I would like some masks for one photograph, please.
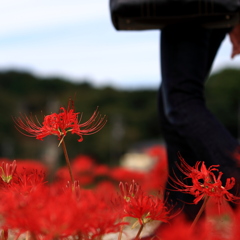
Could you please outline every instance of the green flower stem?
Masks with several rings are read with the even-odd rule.
[[[204,199],[204,201],[200,209],[193,222],[192,221],[191,229],[193,229],[200,218],[202,214],[206,207],[206,205],[210,197],[211,196],[206,196]]]
[[[123,224],[122,226],[121,224],[120,229],[118,236],[118,240],[121,240],[122,239],[123,229]],[[122,220],[123,223],[125,220],[125,216]]]
[[[118,236],[118,240],[121,240],[122,238],[123,231],[123,227],[121,225],[120,230]]]
[[[135,238],[135,240],[139,240],[141,238],[139,238],[144,226],[144,224],[141,224],[138,232]]]
[[[62,139],[61,142],[61,144],[65,158],[67,165],[70,176],[71,182],[73,185],[74,181],[73,175],[70,162],[66,146],[64,139]]]
[[[35,235],[36,234],[34,234],[29,231],[27,231],[26,234],[26,238],[24,239],[29,240],[36,240],[37,239]]]

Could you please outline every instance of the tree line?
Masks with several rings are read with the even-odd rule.
[[[54,77],[48,78],[41,78],[27,72],[10,71],[0,72],[0,107],[1,111],[0,124],[0,157],[6,157],[14,159],[22,158],[33,159],[41,159],[48,154],[51,149],[58,148],[57,138],[48,137],[49,139],[42,141],[27,137],[19,133],[14,126],[12,118],[22,114],[35,116],[41,121],[44,116],[58,111],[59,107],[67,107],[68,99],[71,98],[75,101],[75,108],[77,112],[83,113],[83,121],[86,121],[98,106],[101,114],[107,115],[108,121],[105,127],[99,132],[93,135],[85,137],[82,143],[77,142],[77,136],[71,135],[66,137],[66,143],[68,147],[70,158],[72,158],[79,154],[86,154],[94,157],[97,161],[113,165],[117,164],[120,156],[124,153],[133,149],[138,149],[147,144],[158,143],[162,143],[162,137],[157,110],[157,90],[150,89],[132,90],[121,90],[110,87],[97,88],[91,85],[88,81],[83,79],[77,83],[61,78]],[[211,110],[229,130],[235,137],[239,137],[240,107],[240,85],[239,81],[240,69],[226,69],[211,75],[206,84],[206,89],[207,105]],[[57,158],[62,159],[61,151],[57,150]]]

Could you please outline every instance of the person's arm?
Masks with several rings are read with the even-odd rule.
[[[237,24],[229,34],[230,40],[232,44],[232,49],[231,58],[233,58],[238,54],[240,54],[240,24],[238,24],[238,26]]]

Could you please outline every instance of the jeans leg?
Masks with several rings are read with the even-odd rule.
[[[214,164],[220,164],[221,169],[224,173],[224,177],[231,177],[232,169],[235,168],[235,164],[230,155],[238,145],[237,140],[233,138],[220,122],[210,113],[205,104],[204,93],[204,85],[219,47],[228,30],[226,29],[216,29],[212,30],[194,26],[183,27],[173,25],[162,30],[161,35],[161,61],[162,83],[159,92],[159,108],[160,120],[167,148],[169,168],[169,174],[173,176],[173,170],[180,176],[181,173],[176,169],[175,162],[178,161],[177,152],[181,154],[188,164],[192,166],[198,161],[205,161],[207,167]],[[189,195],[170,191],[169,199],[180,204],[181,206],[181,202],[192,202],[193,197]],[[202,204],[195,205],[185,204],[183,210],[189,220],[193,220]],[[172,187],[167,183],[167,189]]]

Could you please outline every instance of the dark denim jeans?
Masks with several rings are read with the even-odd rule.
[[[225,128],[212,114],[206,107],[204,94],[205,82],[208,77],[217,52],[222,41],[230,29],[206,29],[201,27],[172,25],[167,27],[161,31],[161,63],[162,81],[159,93],[159,108],[160,120],[167,148],[169,168],[169,174],[173,176],[173,169],[181,179],[181,174],[176,167],[175,162],[179,160],[177,154],[179,152],[189,165],[194,166],[197,161],[204,161],[207,167],[214,164],[220,164],[220,169],[224,174],[222,179],[233,176],[237,178],[240,174],[236,166],[235,162],[231,157],[231,153],[237,148],[238,143]],[[180,208],[183,202],[193,202],[193,197],[189,195],[174,191],[170,191],[169,201],[177,202]],[[183,211],[190,220],[194,219],[201,205],[185,204]],[[173,189],[168,183],[167,188]]]

